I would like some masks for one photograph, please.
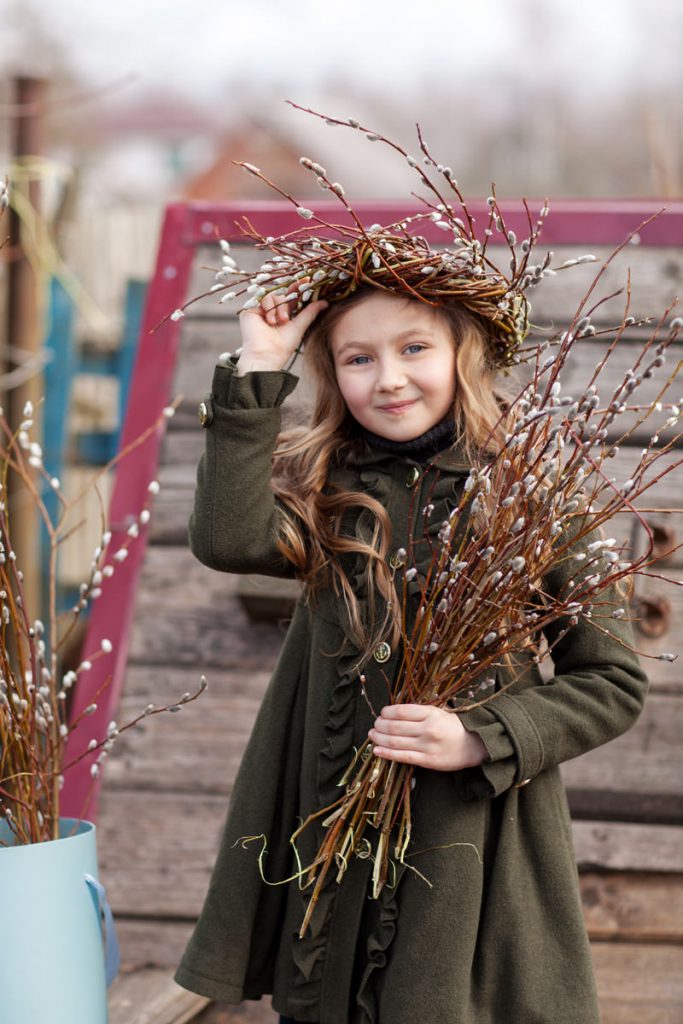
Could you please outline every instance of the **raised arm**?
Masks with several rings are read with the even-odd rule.
[[[193,554],[209,567],[227,572],[287,576],[292,574],[290,565],[278,551],[276,542],[281,511],[271,487],[272,456],[281,421],[280,404],[296,385],[297,377],[285,372],[255,372],[237,378],[234,365],[219,366],[215,369],[211,394],[206,399],[206,447],[199,462],[193,510],[189,522],[189,542]]]
[[[292,566],[279,552],[277,544],[282,509],[271,488],[272,456],[281,424],[280,405],[296,385],[297,377],[282,370],[310,324],[326,303],[312,303],[290,320],[288,307],[269,295],[260,307],[240,313],[242,347],[240,359],[215,369],[211,394],[205,400],[206,448],[198,467],[194,505],[189,524],[190,547],[196,557],[206,565],[222,571],[280,576],[292,576]]]

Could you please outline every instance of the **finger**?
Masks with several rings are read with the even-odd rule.
[[[375,720],[372,729],[376,732],[388,736],[407,736],[416,737],[424,734],[424,723],[420,721],[410,720],[383,719],[381,717]]]
[[[424,750],[424,746],[419,737],[415,736],[403,736],[386,734],[373,729],[368,733],[369,737],[373,744],[383,749],[398,750],[402,750],[417,749]]]
[[[302,335],[313,322],[320,312],[321,312],[330,304],[325,300],[317,300],[307,304],[293,319],[301,331]]]
[[[268,293],[261,301],[261,309],[263,317],[270,326],[275,326],[277,322],[276,298],[272,293]]]
[[[423,721],[429,716],[432,710],[431,706],[425,705],[405,703],[399,704],[387,705],[380,711],[380,716],[387,719],[413,721]]]
[[[430,758],[423,752],[414,749],[398,750],[374,746],[373,750],[373,754],[388,760],[423,767],[430,767]]]
[[[280,323],[287,323],[290,317],[290,304],[285,301],[285,296],[280,294],[277,298],[276,309],[277,321]]]

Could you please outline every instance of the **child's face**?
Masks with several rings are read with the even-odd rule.
[[[331,345],[338,385],[348,409],[357,422],[373,433],[395,441],[408,441],[420,436],[445,417],[453,407],[455,388],[455,347],[448,327],[425,303],[377,290],[346,311],[332,328]]]

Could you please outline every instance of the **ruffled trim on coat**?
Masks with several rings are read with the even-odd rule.
[[[318,758],[318,790],[321,807],[330,804],[342,794],[339,783],[353,756],[354,718],[359,682],[352,669],[358,655],[347,643],[345,649],[335,661],[340,680],[335,686],[325,727],[325,742]],[[292,982],[297,1004],[316,1005],[319,1000],[334,903],[339,887],[336,881],[336,871],[331,869],[321,892],[308,929],[301,939],[295,934],[293,938],[292,954],[297,973]],[[301,892],[300,921],[304,918],[312,890],[311,886]],[[317,844],[322,840],[324,833],[322,826],[316,826]]]
[[[320,806],[331,805],[341,794],[339,784],[354,755],[354,720],[360,689],[358,671],[353,670],[359,654],[347,636],[335,663],[340,678],[333,691],[324,733],[325,741],[318,758],[318,787]],[[309,927],[304,938],[293,938],[293,960],[297,970],[293,985],[297,1006],[315,1006],[320,997],[334,905],[339,887],[335,872],[331,870],[321,893]],[[372,1024],[377,1021],[377,973],[386,966],[389,950],[395,935],[399,910],[397,898],[398,885],[405,870],[404,865],[397,865],[396,884],[390,888],[385,886],[377,901],[377,909],[372,930],[367,939],[368,962],[356,996],[358,1004]],[[431,561],[431,545],[437,543],[437,536],[445,517],[455,505],[454,497],[460,486],[451,473],[436,477],[429,500],[438,507],[418,532],[427,536],[418,549],[418,571],[421,576]],[[374,470],[362,470],[360,475],[367,491],[385,505],[390,497],[391,478]],[[356,572],[349,577],[355,595],[362,607],[367,607],[367,578],[359,563]],[[312,889],[301,892],[301,921],[304,917]],[[407,584],[410,595],[419,593],[420,583],[416,580]],[[318,826],[318,842],[322,840],[323,828]],[[421,519],[421,510],[416,508],[416,522]]]
[[[356,666],[358,651],[344,632],[340,629],[341,649],[335,660],[338,680],[332,693],[324,731],[324,741],[317,761],[317,784],[320,807],[330,805],[342,795],[340,783],[354,756],[354,723],[360,685],[359,674]],[[335,870],[331,869],[320,895],[308,929],[303,937],[294,936],[292,956],[297,972],[292,984],[297,1004],[314,1005],[320,996],[334,904],[339,888]],[[349,581],[363,611],[367,606],[367,581],[360,558],[354,567],[357,571],[349,575]],[[360,474],[368,491],[379,497],[382,479],[381,474],[365,471]],[[308,888],[301,892],[301,906],[300,919],[303,920],[312,890]],[[316,825],[317,844],[322,841],[324,831],[321,825]]]
[[[330,926],[337,885],[333,874],[321,893],[309,926],[303,938],[299,939],[297,933],[293,937],[292,956],[297,972],[293,980],[293,996],[297,1006],[319,1006],[326,951],[329,939]],[[302,920],[312,891],[309,889],[302,894],[301,907]]]
[[[395,936],[399,911],[397,895],[401,878],[405,871],[405,865],[397,865],[397,876],[395,885],[390,888],[385,886],[378,899],[378,912],[375,926],[367,941],[367,950],[368,962],[360,982],[356,998],[357,1006],[364,1012],[368,1024],[377,1024],[379,1017],[378,998],[376,988],[376,973],[386,967],[389,948]]]
[[[333,691],[324,733],[325,741],[318,758],[318,789],[321,800],[330,803],[342,795],[340,782],[350,763],[355,752],[353,747],[355,710],[360,686],[359,674],[352,670],[358,657],[358,652],[345,644],[344,651],[336,658],[336,665],[339,676],[339,680]]]

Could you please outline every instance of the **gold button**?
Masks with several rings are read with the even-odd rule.
[[[410,470],[406,478],[406,487],[412,487],[416,484],[420,477],[420,471],[417,466],[413,466]]]
[[[385,663],[391,656],[391,646],[386,642],[381,642],[374,651],[373,658],[379,663]]]
[[[522,787],[527,785],[531,780],[530,776],[518,784],[516,788],[522,788]]]
[[[212,413],[207,401],[203,401],[199,403],[198,410],[198,415],[199,421],[202,427],[208,427],[212,420]]]
[[[401,568],[405,563],[405,555],[400,548],[399,550],[392,555],[389,560],[390,567],[395,570]]]

